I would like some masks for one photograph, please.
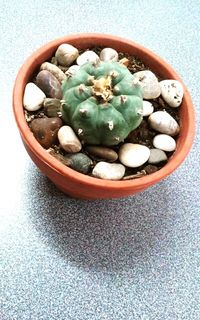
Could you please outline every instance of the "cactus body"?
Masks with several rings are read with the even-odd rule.
[[[132,130],[139,126],[142,120],[142,110],[143,106],[142,99],[142,91],[141,87],[133,82],[133,76],[126,67],[117,62],[101,62],[97,64],[87,63],[80,67],[76,74],[66,79],[62,85],[63,99],[63,104],[62,113],[63,119],[67,124],[71,126],[78,135],[81,141],[87,144],[100,144],[108,146],[116,145],[124,140]]]

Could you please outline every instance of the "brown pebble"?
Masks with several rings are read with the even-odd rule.
[[[145,170],[147,174],[150,174],[155,172],[158,171],[159,168],[156,166],[152,165],[148,165],[144,167],[144,172]]]
[[[31,123],[30,127],[34,135],[37,140],[43,147],[47,149],[57,142],[57,134],[59,129],[62,125],[62,121],[59,117],[55,117],[53,118],[42,118],[34,119]]]
[[[47,97],[61,99],[62,97],[61,85],[60,84],[56,77],[48,71],[47,70],[43,70],[39,72],[36,78],[36,83],[39,88],[45,93]]]
[[[118,155],[115,151],[111,149],[106,147],[96,146],[87,146],[85,149],[90,155],[98,158],[102,160],[106,160],[112,162],[116,161],[118,159]]]

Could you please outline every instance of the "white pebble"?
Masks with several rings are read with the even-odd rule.
[[[150,149],[150,156],[148,160],[149,163],[152,164],[156,164],[160,162],[168,160],[167,159],[167,157],[164,151],[159,149]]]
[[[81,143],[80,142],[72,128],[69,126],[63,126],[59,129],[58,134],[58,139],[61,146],[64,150],[70,153],[76,153],[80,151],[82,147]]]
[[[78,49],[73,46],[69,44],[61,44],[58,48],[55,54],[56,58],[60,65],[64,66],[68,66],[74,62],[78,56],[79,54]]]
[[[175,108],[175,107],[179,107],[181,105],[183,97],[183,87],[181,83],[179,81],[175,80],[164,80],[160,82],[161,94],[163,98],[168,105]]]
[[[104,48],[100,53],[100,59],[103,61],[114,61],[112,62],[118,61],[118,52],[112,48]]]
[[[142,165],[149,159],[150,154],[150,150],[148,147],[138,144],[126,143],[122,145],[119,150],[119,158],[120,162],[124,164],[125,166],[134,168],[138,167]]]
[[[154,137],[153,142],[154,147],[162,150],[168,152],[174,151],[176,148],[176,142],[171,136],[164,134],[159,134]]]
[[[102,161],[101,161],[97,163],[92,172],[92,175],[95,177],[103,179],[112,180],[119,180],[124,176],[125,172],[125,168],[122,164],[114,163],[109,163]]]
[[[153,113],[149,116],[148,121],[151,127],[155,130],[161,133],[164,133],[173,136],[179,133],[180,129],[180,128],[177,122],[170,114],[165,111],[158,111]]]
[[[154,108],[151,102],[143,100],[143,108],[142,115],[145,116],[143,117],[148,116],[153,113],[154,109]]]
[[[148,70],[143,70],[145,71],[141,71],[134,73],[134,83],[138,83],[143,89],[143,98],[146,99],[153,99],[159,97],[161,92],[160,86],[157,78],[154,73]]]
[[[93,51],[89,51],[91,50],[87,51],[86,51],[80,55],[77,59],[77,64],[80,66],[84,64],[89,62],[98,63],[100,60],[99,56]]]
[[[66,76],[73,76],[80,68],[80,66],[78,65],[72,65],[72,67],[71,65],[65,73]]]
[[[23,102],[24,108],[29,111],[36,111],[40,109],[44,100],[46,97],[46,96],[42,90],[33,83],[31,82],[26,85],[24,93]]]

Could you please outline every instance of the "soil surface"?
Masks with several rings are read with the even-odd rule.
[[[124,142],[116,146],[110,147],[117,152],[122,144],[126,142],[138,143],[139,144],[144,145],[150,148],[154,148],[152,144],[153,137],[159,133],[154,130],[149,126],[148,121],[148,117],[144,117],[141,124],[138,128],[131,132]],[[125,177],[124,175],[123,180],[135,179],[152,173],[162,168],[166,163],[173,155],[173,152],[168,152],[167,154],[168,160],[155,165],[151,165],[146,163],[140,167],[136,168],[126,168]],[[150,69],[138,58],[127,53],[118,52],[119,56],[119,60],[127,58],[129,62],[127,67],[131,73]],[[166,110],[180,125],[180,117],[178,109],[169,107],[165,101],[164,101],[161,96],[155,99],[149,100],[154,106],[154,111],[161,111]],[[60,148],[59,143],[58,143],[47,150],[50,154],[66,165],[62,157],[66,154],[65,151]],[[25,118],[30,127],[31,120],[38,118],[42,118],[47,117],[44,112],[43,106],[40,110],[34,112],[30,112],[25,109]],[[93,156],[89,155],[84,149],[84,144],[81,152],[86,154],[92,159],[93,163],[90,171],[87,175],[92,175],[92,170],[98,161],[102,161],[104,159],[98,159]],[[66,72],[69,67],[63,67],[58,65],[55,57],[51,57],[48,61],[58,66],[62,71]],[[89,49],[99,54],[103,47],[95,47]],[[35,82],[35,78],[39,70],[36,71],[30,81]],[[79,50],[80,54],[87,50]],[[164,80],[159,77],[158,76],[159,80]],[[178,136],[175,137],[175,141]],[[114,161],[117,163],[120,161]]]

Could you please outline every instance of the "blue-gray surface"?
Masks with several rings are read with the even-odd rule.
[[[166,180],[138,195],[118,200],[96,201],[92,202],[70,199],[57,190],[45,177],[40,174],[25,152],[18,134],[11,111],[11,98],[13,82],[17,72],[24,59],[36,49],[48,41],[66,34],[80,32],[100,32],[109,33],[132,39],[151,49],[164,58],[177,70],[190,90],[197,113],[197,123],[200,119],[199,108],[200,4],[199,0],[189,1],[178,0],[142,1],[102,1],[98,0],[44,1],[4,1],[0,0],[1,8],[0,12],[1,92],[1,177],[0,181],[1,195],[0,207],[1,219],[1,319],[12,320],[40,319],[45,320],[166,320],[200,320],[199,287],[199,228],[200,199],[199,195],[200,133],[198,128],[193,149],[184,164]]]

